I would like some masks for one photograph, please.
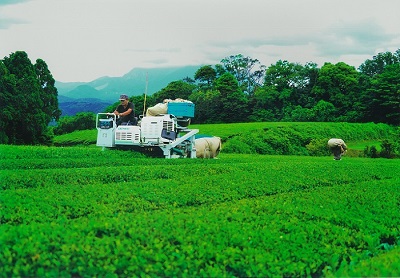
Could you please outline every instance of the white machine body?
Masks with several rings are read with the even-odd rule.
[[[97,145],[104,148],[125,147],[130,146],[143,148],[143,150],[153,149],[155,147],[160,150],[165,158],[196,158],[195,137],[199,130],[195,129],[192,130],[179,125],[177,117],[171,114],[164,114],[156,116],[151,116],[143,117],[139,122],[137,126],[131,125],[116,125],[116,116],[112,113],[98,113],[96,119],[96,127],[98,131],[97,140]]]
[[[96,127],[98,131],[97,138],[97,146],[108,147],[115,147],[115,140],[116,118],[116,114],[112,119],[112,116],[107,113],[99,113],[97,116],[96,123]],[[101,114],[105,114],[109,118],[102,119],[98,118]]]

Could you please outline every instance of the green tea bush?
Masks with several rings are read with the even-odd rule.
[[[221,154],[219,159],[208,160],[194,159],[153,159],[115,150],[102,151],[96,148],[71,147],[67,148],[46,147],[0,146],[0,177],[0,277],[86,276],[161,277],[260,277],[382,276],[399,276],[397,255],[400,236],[398,210],[400,182],[397,172],[400,160],[347,158],[339,162],[323,157],[241,154]]]
[[[365,157],[376,158],[380,158],[378,157],[385,158],[396,158],[400,157],[400,145],[397,141],[385,139],[386,140],[383,140],[380,147],[380,151],[378,151],[377,147],[373,145],[371,146],[366,146],[364,150],[364,153]]]
[[[246,153],[296,155],[315,155],[318,153],[325,154],[325,148],[319,143],[319,150],[316,149],[315,140],[327,140],[334,137],[343,139],[348,143],[360,141],[383,140],[387,140],[396,142],[400,136],[400,130],[398,128],[384,124],[364,123],[347,123],[305,122],[258,122],[254,123],[214,124],[192,125],[189,127],[199,129],[201,134],[207,134],[221,137],[223,143],[222,152],[229,153]],[[66,134],[54,137],[54,145],[59,146],[92,145],[96,143],[97,134],[97,130],[87,130],[83,131],[76,131],[70,134]],[[353,150],[350,145],[347,155],[353,157],[358,157],[363,155],[363,150]],[[400,150],[395,149],[395,157],[399,156]]]
[[[395,158],[396,156],[400,156],[400,148],[398,143],[392,140],[388,140],[386,139],[382,141],[381,148],[380,157],[387,158]]]
[[[306,145],[306,148],[310,156],[324,156],[331,155],[331,153],[327,145],[327,141],[330,139],[324,138],[322,139],[312,139],[310,143]]]
[[[77,131],[73,131],[73,132],[57,136],[56,135],[52,143],[56,146],[71,146],[82,145],[87,146],[85,145],[95,144],[97,139],[97,130],[81,130]]]
[[[370,146],[366,146],[364,150],[364,153],[365,157],[376,158],[380,157],[379,156],[378,150],[377,150],[376,146],[372,145],[370,148]]]
[[[236,137],[231,140],[227,141],[223,146],[223,152],[226,153],[249,154],[254,153],[256,152],[245,142],[238,140],[240,139]]]
[[[391,138],[397,138],[396,131],[393,127],[387,125],[379,124],[322,123],[282,123],[280,124],[276,123],[262,129],[251,130],[237,134],[226,139],[224,151],[228,153],[235,153],[240,147],[235,148],[234,143],[240,145],[246,145],[246,153],[251,152],[261,154],[303,155],[328,155],[329,153],[326,148],[327,141],[331,138],[341,138],[348,142],[354,140],[364,140],[381,139],[394,140]],[[361,156],[363,152],[352,150],[350,148],[347,155],[355,157]],[[235,140],[233,144],[229,141]]]

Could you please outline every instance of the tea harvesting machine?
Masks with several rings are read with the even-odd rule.
[[[144,153],[151,156],[170,158],[196,158],[195,135],[200,131],[197,129],[189,129],[190,122],[194,115],[194,111],[195,105],[190,102],[172,102],[168,104],[167,113],[154,116],[142,116],[136,125],[117,125],[117,116],[112,113],[98,113],[96,117],[97,141],[96,145],[105,148],[109,148],[130,149]]]

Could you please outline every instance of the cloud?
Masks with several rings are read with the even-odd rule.
[[[7,6],[22,3],[27,2],[32,0],[1,0],[0,5],[0,29],[7,29],[16,24],[23,24],[27,23],[27,21],[20,18],[10,17],[3,15],[4,12],[2,12],[1,8]]]
[[[164,58],[159,58],[161,59],[157,59],[147,60],[145,61],[146,63],[159,65],[168,64],[169,62],[169,60]]]
[[[384,3],[373,0],[249,0],[171,0],[165,1],[151,0],[50,0],[12,1],[8,0],[6,6],[0,6],[0,57],[19,50],[25,50],[32,59],[41,58],[45,60],[56,79],[62,81],[89,81],[103,75],[121,76],[135,67],[149,67],[217,64],[224,58],[231,55],[241,54],[258,60],[265,65],[274,64],[278,59],[302,63],[313,61],[318,63],[343,61],[351,65],[359,65],[362,61],[375,55],[377,51],[386,51],[400,45],[399,29],[400,21],[397,11],[400,7],[400,0],[385,0]]]
[[[331,57],[345,54],[350,55],[352,54],[357,55],[365,55],[373,53],[379,47],[390,46],[392,41],[400,36],[397,34],[388,34],[376,21],[358,21],[360,22],[340,24],[327,29],[326,32],[320,34],[315,41],[316,41],[316,48],[319,54],[319,55]]]
[[[156,53],[175,53],[181,51],[181,49],[179,48],[127,48],[123,50],[127,52],[144,52],[149,53],[147,52]]]
[[[26,24],[27,22],[23,20],[12,18],[6,18],[0,15],[0,29],[9,29],[12,25],[21,24]]]
[[[1,6],[3,6],[15,4],[27,2],[32,0],[1,0],[0,5]]]

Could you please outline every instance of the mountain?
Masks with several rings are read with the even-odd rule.
[[[56,81],[56,86],[60,95],[72,98],[93,97],[106,101],[114,101],[118,100],[119,95],[123,93],[132,96],[142,95],[145,91],[146,87],[146,76],[148,76],[148,83],[147,94],[150,95],[158,91],[167,86],[170,82],[184,79],[185,77],[193,78],[196,71],[202,66],[186,66],[182,67],[156,68],[145,69],[147,68],[135,68],[121,77],[102,77],[89,82],[60,82]]]
[[[98,99],[94,98],[84,98],[76,99],[60,96],[59,99],[59,108],[60,108],[62,112],[62,116],[73,116],[80,112],[90,112],[97,113],[102,112],[111,104],[108,102],[102,101]]]
[[[126,94],[130,96],[136,96],[144,94],[146,90],[146,78],[148,79],[147,90],[147,94],[150,95],[163,89],[171,82],[184,79],[188,77],[193,79],[196,71],[202,66],[197,66],[172,67],[164,68],[135,68],[124,75],[120,77],[101,77],[89,82],[62,82],[56,81],[55,85],[58,90],[58,96],[59,106],[62,112],[62,116],[69,115],[74,115],[78,112],[95,112],[93,113],[103,112],[104,108],[112,104],[118,100],[120,94]]]

